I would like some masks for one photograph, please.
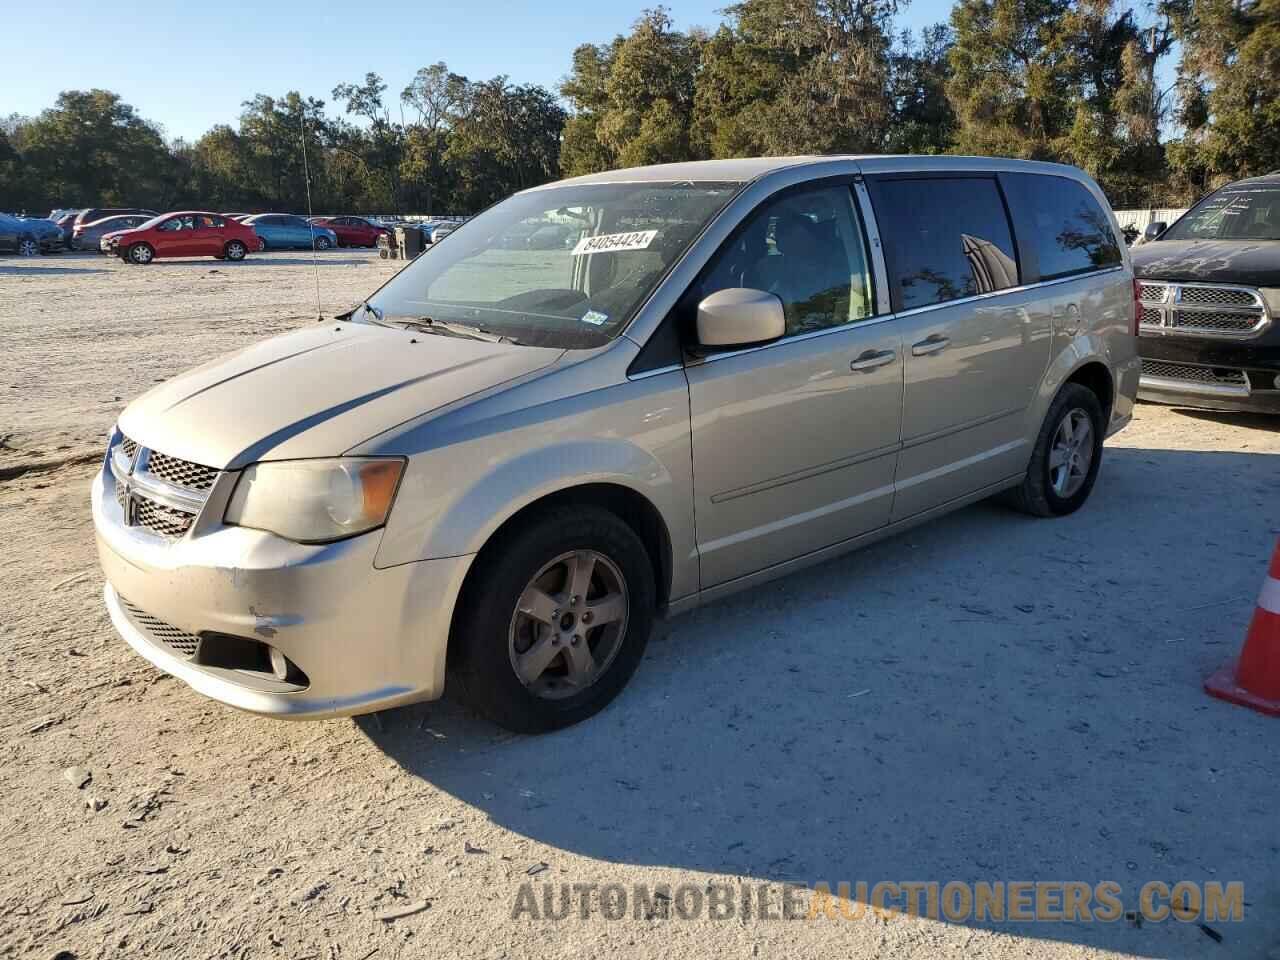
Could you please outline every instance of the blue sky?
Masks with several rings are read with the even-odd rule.
[[[123,4],[102,0],[55,0],[52,8],[39,3],[13,3],[4,11],[6,81],[0,89],[0,116],[16,113],[32,115],[52,105],[61,90],[103,87],[117,92],[147,118],[162,124],[168,136],[195,139],[215,123],[236,123],[241,102],[260,92],[278,96],[294,88],[332,104],[331,89],[339,82],[360,80],[369,69],[378,71],[396,95],[420,67],[443,59],[455,71],[479,80],[505,73],[515,82],[541,83],[553,89],[569,68],[573,48],[581,42],[602,42],[627,29],[644,7],[657,5],[655,0],[614,0],[508,3],[486,0],[446,3],[435,0],[370,0],[340,3],[317,0],[276,0]],[[727,0],[668,0],[677,27],[716,26]],[[900,26],[916,29],[948,18],[951,0],[914,0],[899,17]]]

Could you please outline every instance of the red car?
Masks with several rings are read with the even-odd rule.
[[[346,247],[358,246],[363,247],[373,247],[377,245],[379,236],[391,234],[387,228],[360,217],[352,216],[340,216],[338,217],[317,217],[311,221],[317,225],[328,227],[337,235],[339,245]]]
[[[219,214],[199,211],[186,211],[162,214],[133,229],[114,235],[118,255],[128,263],[144,265],[157,258],[206,256],[233,261],[243,260],[248,252],[259,250],[259,239],[252,228]]]

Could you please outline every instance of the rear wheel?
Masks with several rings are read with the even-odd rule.
[[[40,250],[38,241],[31,237],[24,237],[19,240],[17,250],[18,255],[24,257],[33,257],[39,255]]]
[[[143,243],[136,243],[129,247],[127,253],[127,259],[132,263],[138,265],[147,265],[151,263],[154,258],[154,250],[149,244]]]
[[[486,551],[456,606],[450,655],[451,676],[466,702],[496,723],[521,733],[545,732],[579,722],[603,708],[621,691],[638,665],[652,627],[655,604],[654,570],[640,537],[616,515],[596,507],[550,509]]]
[[[247,249],[244,243],[238,240],[231,240],[225,246],[224,251],[224,255],[227,260],[234,261],[239,261],[244,259],[247,253]]]
[[[1091,494],[1101,462],[1104,428],[1104,410],[1096,394],[1080,384],[1070,383],[1064,386],[1051,405],[1036,441],[1026,476],[1021,485],[1010,493],[1013,506],[1032,515],[1046,517],[1066,515],[1080,508]]]

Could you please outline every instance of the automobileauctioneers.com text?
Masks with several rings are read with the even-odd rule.
[[[901,917],[922,917],[954,923],[1089,922],[1234,922],[1244,920],[1244,882],[1153,881],[1127,891],[1119,882],[1045,881],[974,882],[896,881],[795,884],[764,883],[647,884],[524,882],[512,903],[511,918],[516,920],[625,919],[725,920],[729,919],[857,921],[871,916],[886,921]]]

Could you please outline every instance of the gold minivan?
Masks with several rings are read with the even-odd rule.
[[[489,209],[428,250],[340,320],[267,340],[166,382],[131,403],[120,417],[91,494],[107,604],[115,628],[145,658],[210,697],[249,711],[294,719],[356,714],[440,696],[447,684],[494,721],[517,731],[545,731],[584,719],[616,697],[640,662],[654,619],[810,565],[996,493],[1036,516],[1067,515],[1087,500],[1101,463],[1103,438],[1129,422],[1138,383],[1133,272],[1114,217],[1094,181],[1073,167],[1021,161],[947,157],[808,157],[712,161],[613,171],[528,189]]]

